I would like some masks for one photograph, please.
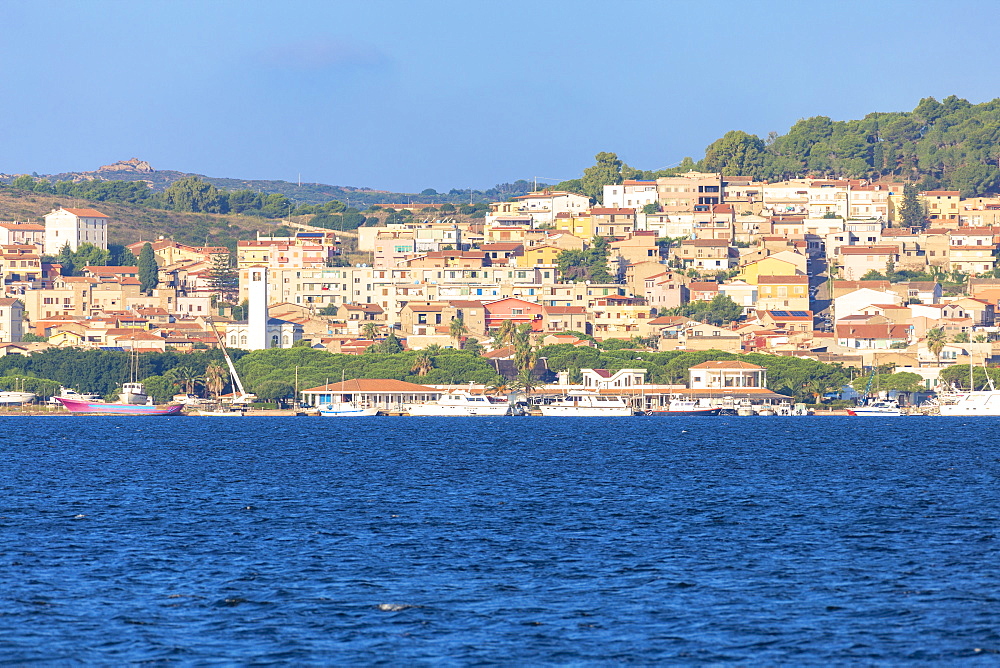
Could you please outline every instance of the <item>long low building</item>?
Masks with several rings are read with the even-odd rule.
[[[391,379],[352,379],[300,391],[305,402],[312,405],[333,402],[352,402],[364,407],[374,407],[387,412],[402,410],[404,405],[436,401],[445,392],[427,386]]]

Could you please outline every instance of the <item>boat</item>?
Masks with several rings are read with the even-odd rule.
[[[897,417],[904,414],[897,403],[886,401],[871,401],[847,410],[849,416],[874,417]]]
[[[896,417],[904,415],[897,403],[881,400],[872,400],[871,396],[871,392],[874,379],[878,368],[873,366],[872,372],[868,380],[865,391],[865,399],[863,403],[853,408],[847,410],[849,416],[875,417]]]
[[[60,396],[53,397],[70,412],[79,414],[106,415],[179,415],[183,406],[180,402],[163,405],[154,405],[151,397],[148,396],[142,383],[137,380],[139,364],[139,353],[133,349],[130,353],[130,380],[122,385],[119,402],[107,402],[100,398],[88,398],[73,391],[61,388]]]
[[[20,404],[32,402],[36,397],[35,393],[20,391],[0,391],[0,404]]]
[[[156,415],[160,416],[173,415],[179,415],[184,405],[178,404],[163,405],[114,403],[99,401],[90,401],[60,396],[55,398],[70,412],[79,414],[124,415]]]
[[[510,410],[510,404],[508,400],[502,400],[484,395],[473,394],[466,390],[456,390],[441,396],[437,401],[425,403],[407,405],[406,412],[411,416],[500,416],[507,415]]]
[[[663,409],[646,411],[646,415],[655,416],[670,416],[677,415],[700,416],[718,416],[723,407],[702,406],[697,399],[687,399],[675,397],[671,399],[667,407]]]
[[[98,394],[94,393],[87,393],[83,394],[73,389],[64,387],[60,387],[60,394],[49,398],[48,403],[54,406],[58,406],[62,404],[58,401],[60,397],[92,402],[102,401],[102,397]]]
[[[581,392],[575,392],[567,395],[563,398],[547,404],[540,404],[539,408],[543,416],[605,417],[624,416],[632,416],[635,412],[624,398],[617,396],[604,396],[597,394]]]
[[[216,336],[220,348],[222,352],[235,387],[239,393],[237,397],[233,399],[233,409],[224,409],[221,405],[211,409],[192,410],[192,415],[203,417],[242,417],[255,396],[246,392],[226,347],[224,339],[219,332],[213,320],[209,318],[207,321]]]
[[[378,408],[374,407],[364,407],[360,406],[355,402],[328,402],[318,404],[319,414],[324,417],[368,417],[378,415]]]
[[[986,378],[990,389],[974,390],[973,371],[970,365],[969,391],[956,393],[947,398],[942,397],[938,405],[938,411],[940,416],[1000,416],[1000,391],[997,391],[991,377],[987,373]]]
[[[126,404],[134,404],[139,405],[151,403],[151,399],[146,393],[143,384],[139,382],[132,381],[132,382],[123,383],[122,388],[119,394],[119,403]]]
[[[194,411],[194,415],[201,417],[241,417],[245,415],[245,410],[241,409],[235,409],[231,410],[222,408],[209,409],[201,409]]]

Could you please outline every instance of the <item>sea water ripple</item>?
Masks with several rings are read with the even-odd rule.
[[[1000,581],[997,419],[923,418],[505,418],[61,418],[0,418],[0,661],[58,663],[406,663],[495,664],[721,663],[862,664],[940,663],[1000,655]]]

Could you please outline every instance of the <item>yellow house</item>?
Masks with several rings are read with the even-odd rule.
[[[546,265],[555,266],[558,255],[565,250],[553,244],[541,244],[524,249],[524,255],[518,258],[518,266],[529,267],[533,267],[541,265]]]
[[[575,216],[569,213],[561,213],[556,216],[554,224],[556,229],[586,240],[591,239],[595,233],[595,221],[588,213]]]
[[[798,273],[797,267],[791,262],[769,256],[748,264],[741,269],[738,278],[752,285],[758,285],[760,276],[790,276]]]
[[[70,331],[62,330],[48,337],[48,343],[53,346],[60,347],[78,347],[84,345],[85,337],[77,333]]]
[[[763,311],[781,310],[800,311],[804,312],[810,310],[809,287],[809,277],[804,275],[787,275],[763,276],[758,276],[758,297],[756,308]]]
[[[931,225],[935,226],[935,221],[958,221],[960,216],[959,204],[961,200],[960,191],[933,190],[921,193],[926,209],[927,217],[932,221]]]

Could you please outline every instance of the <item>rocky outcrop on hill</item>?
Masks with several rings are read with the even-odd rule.
[[[148,162],[139,160],[138,158],[132,158],[128,160],[119,161],[111,165],[102,166],[97,170],[99,173],[108,172],[117,172],[126,171],[131,172],[150,173],[155,171]]]

